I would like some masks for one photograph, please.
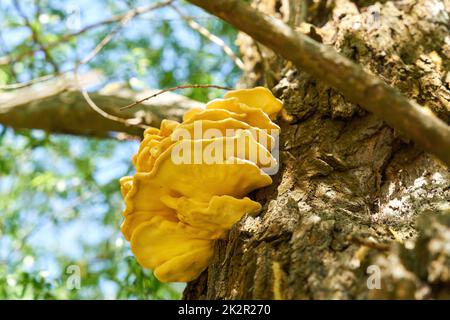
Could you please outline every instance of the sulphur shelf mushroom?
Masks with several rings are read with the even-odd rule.
[[[272,180],[265,170],[276,165],[276,160],[271,153],[280,129],[273,121],[282,107],[280,100],[276,99],[267,88],[258,87],[227,92],[224,99],[216,99],[208,103],[204,109],[192,109],[185,113],[182,123],[170,120],[163,120],[159,129],[151,128],[146,130],[138,151],[132,160],[136,168],[136,175],[123,177],[120,181],[121,191],[125,201],[124,218],[121,230],[125,238],[130,242],[132,251],[140,265],[153,270],[156,277],[162,282],[188,282],[198,277],[207,267],[213,255],[214,240],[225,238],[229,229],[246,214],[256,214],[262,206],[246,196],[250,191],[270,185]]]

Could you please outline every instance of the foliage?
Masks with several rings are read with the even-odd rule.
[[[95,139],[60,135],[50,135],[40,131],[15,131],[0,126],[0,299],[28,298],[33,299],[172,299],[179,298],[184,284],[163,284],[157,281],[149,270],[144,270],[137,264],[120,232],[122,201],[119,191],[118,178],[133,171],[130,160],[137,148],[137,142]],[[122,82],[137,91],[145,87],[163,88],[188,83],[210,83],[233,86],[240,73],[220,48],[188,27],[172,9],[163,7],[157,11],[136,17],[82,70],[101,69],[107,76],[109,82]],[[3,57],[12,57],[12,63],[0,64],[0,85],[21,82],[58,71],[69,70],[106,35],[113,29],[114,25],[101,26],[50,47],[47,51],[54,63],[40,49],[85,26],[142,5],[147,5],[149,1],[126,0],[66,1],[47,0],[35,1],[22,0],[16,1],[31,23],[28,27],[11,0],[0,0],[0,63]],[[176,3],[179,7],[237,51],[234,45],[235,31],[227,25],[184,3]],[[183,92],[187,96],[205,102],[221,93],[216,91],[191,89]],[[81,270],[81,286],[80,290],[68,288],[69,268],[73,264]],[[74,14],[79,10],[81,26],[73,26]],[[30,29],[37,34],[38,44]]]

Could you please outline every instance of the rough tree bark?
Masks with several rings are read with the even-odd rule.
[[[231,230],[227,240],[217,242],[214,260],[208,269],[196,280],[187,285],[184,295],[185,299],[285,299],[450,298],[450,170],[432,156],[424,152],[373,115],[350,103],[341,95],[241,33],[238,40],[246,67],[246,73],[242,80],[242,86],[267,85],[284,102],[285,112],[279,121],[282,128],[281,147],[281,168],[272,186],[251,195],[265,206],[258,217],[245,217]],[[446,123],[450,123],[450,0],[363,1],[253,0],[255,8],[281,19],[317,40],[333,47],[398,89],[405,95],[432,110]]]

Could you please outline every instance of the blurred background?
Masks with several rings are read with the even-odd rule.
[[[185,284],[164,284],[155,279],[150,271],[144,270],[137,264],[120,232],[123,205],[118,182],[121,176],[133,174],[131,158],[138,148],[139,141],[110,138],[102,139],[48,133],[37,130],[16,130],[0,125],[0,299],[179,299]],[[166,88],[184,84],[214,84],[233,87],[240,76],[240,70],[221,47],[194,29],[186,20],[187,16],[219,38],[237,54],[235,43],[236,30],[183,1],[176,1],[178,11],[169,6],[141,12],[114,34],[112,39],[88,62],[80,67],[80,71],[101,70],[105,79],[101,86],[117,84],[137,92],[146,88]],[[0,92],[11,92],[34,81],[71,71],[84,56],[91,51],[116,28],[120,21],[106,22],[110,18],[156,2],[136,0],[0,0]],[[202,102],[221,96],[224,92],[214,89],[184,89],[177,93]],[[71,277],[80,273],[80,284],[74,286]]]

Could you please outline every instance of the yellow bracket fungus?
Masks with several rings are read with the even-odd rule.
[[[150,128],[146,130],[137,154],[132,159],[137,171],[135,175],[124,177],[120,180],[121,190],[125,202],[124,219],[121,229],[124,236],[131,244],[131,249],[137,260],[143,267],[153,269],[155,276],[162,282],[187,282],[196,278],[206,269],[212,258],[214,240],[225,238],[229,229],[246,214],[256,214],[262,206],[246,196],[250,191],[270,185],[273,181],[263,169],[277,165],[271,153],[280,128],[272,121],[283,106],[266,87],[229,91],[223,99],[216,99],[208,103],[204,109],[193,109],[185,113],[182,123],[169,120],[162,121],[160,129]]]

